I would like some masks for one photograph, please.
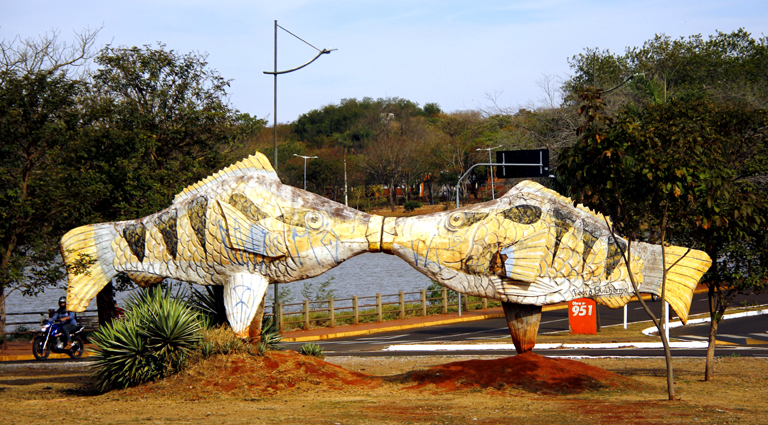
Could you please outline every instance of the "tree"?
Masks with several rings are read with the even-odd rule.
[[[125,48],[106,46],[95,59],[100,68],[93,75],[93,91],[85,107],[93,124],[84,136],[83,150],[88,152],[82,159],[83,166],[94,169],[109,189],[109,194],[101,198],[96,208],[103,221],[136,218],[165,208],[182,188],[203,178],[225,165],[225,154],[237,141],[241,131],[253,131],[253,117],[240,115],[227,103],[226,92],[228,81],[209,68],[204,55],[177,53],[161,44],[156,49],[149,46]]]
[[[743,105],[724,104],[705,100],[695,101],[672,100],[661,104],[627,105],[616,117],[607,117],[601,113],[600,91],[585,92],[586,104],[581,111],[588,116],[580,142],[562,153],[559,172],[570,177],[576,198],[611,215],[618,231],[631,239],[663,244],[667,240],[705,250],[715,262],[704,280],[710,287],[712,327],[710,351],[713,357],[717,323],[734,294],[760,290],[766,285],[766,248],[761,244],[766,238],[765,214],[768,210],[768,195],[762,182],[767,173],[765,139],[768,121],[765,110],[754,110]],[[670,379],[670,398],[675,393]]]
[[[642,47],[628,47],[623,55],[614,54],[607,50],[588,49],[583,53],[575,56],[568,62],[575,73],[565,84],[566,98],[577,103],[578,94],[588,87],[612,88],[634,76],[634,81],[624,87],[607,102],[608,112],[612,115],[621,105],[631,102],[642,102],[653,98],[662,99],[684,96],[689,99],[709,98],[713,100],[746,102],[754,107],[765,108],[768,104],[768,75],[764,72],[768,65],[768,36],[755,40],[744,28],[728,33],[719,32],[705,39],[700,35],[677,39],[661,34],[645,42]]]
[[[68,46],[58,41],[56,32],[38,40],[0,42],[0,153],[0,268],[0,334],[5,332],[5,299],[10,292],[17,289],[30,296],[44,290],[45,286],[55,285],[64,275],[63,266],[55,261],[58,255],[58,239],[67,225],[82,214],[80,206],[71,202],[71,196],[82,181],[63,159],[71,149],[83,122],[78,100],[87,87],[83,81],[68,76],[75,68],[86,61],[97,32],[85,32],[78,35],[78,42]]]

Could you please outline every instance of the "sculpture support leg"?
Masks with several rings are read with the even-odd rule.
[[[249,326],[256,315],[266,293],[268,284],[267,280],[262,276],[257,274],[241,273],[234,273],[229,279],[224,288],[224,301],[228,320],[232,329],[239,338],[249,338]]]
[[[534,348],[537,334],[541,318],[542,306],[526,305],[506,302],[502,302],[503,308],[513,342],[518,353],[521,354]]]
[[[262,328],[262,324],[263,318],[265,312],[266,298],[263,298],[261,303],[249,327],[249,336],[252,341],[256,341],[260,340]]]

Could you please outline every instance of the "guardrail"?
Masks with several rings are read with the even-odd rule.
[[[379,293],[373,296],[369,296],[311,301],[305,300],[300,303],[278,303],[276,307],[277,319],[281,331],[299,329],[307,330],[313,327],[334,327],[341,324],[357,324],[363,322],[381,322],[387,320],[403,319],[409,316],[426,316],[430,314],[444,314],[450,311],[458,311],[459,307],[458,300],[454,303],[449,303],[448,292],[446,288],[442,288],[438,297],[427,297],[426,289],[418,292],[400,292],[396,294],[383,295]],[[462,310],[466,311],[479,308],[484,309],[488,308],[488,302],[487,298],[468,297],[461,297]],[[418,298],[406,301],[407,295],[418,295]],[[438,291],[429,291],[433,294]]]
[[[22,334],[31,334],[37,332],[41,326],[42,318],[49,318],[49,311],[43,312],[30,312],[6,313],[6,329],[14,328],[13,332],[6,331],[5,335],[8,336]],[[77,317],[80,324],[86,327],[87,331],[97,330],[99,326],[98,321],[98,310],[87,310],[81,313],[77,313]],[[19,326],[23,326],[29,330],[19,332],[14,330]],[[8,321],[11,317],[21,319],[18,321]],[[29,316],[35,316],[36,320],[29,319]],[[25,318],[19,316],[27,316]]]

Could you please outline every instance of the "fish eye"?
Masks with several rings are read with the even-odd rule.
[[[318,212],[314,211],[310,211],[305,214],[305,222],[307,227],[313,230],[320,230],[323,226],[325,221],[323,215]]]
[[[465,220],[465,214],[462,212],[456,212],[451,214],[446,221],[446,228],[451,231],[455,231],[459,229],[464,224]]]

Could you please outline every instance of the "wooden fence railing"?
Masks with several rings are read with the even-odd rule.
[[[33,333],[39,331],[43,318],[49,318],[49,311],[44,312],[30,312],[6,313],[6,335],[13,335],[19,333]],[[94,330],[98,329],[98,310],[87,310],[81,313],[77,313],[78,320],[80,324],[86,327],[86,330]],[[15,328],[22,326],[28,330],[19,332],[9,332],[8,329]],[[35,320],[31,319],[29,316],[35,317]],[[8,320],[12,318],[20,320]],[[21,316],[28,316],[26,317],[19,317]]]
[[[305,300],[300,303],[278,303],[275,309],[281,332],[286,330],[301,329],[307,330],[314,326],[319,327],[325,326],[334,327],[340,324],[357,324],[363,322],[381,322],[386,320],[403,319],[409,316],[425,316],[429,314],[444,314],[458,309],[458,300],[450,304],[447,289],[443,287],[439,297],[427,297],[426,289],[418,292],[401,292],[394,294],[369,296],[311,301]],[[488,300],[484,298],[466,297],[461,298],[462,310],[466,311],[479,308],[484,309],[488,308]],[[408,295],[419,295],[415,298],[405,301]]]

